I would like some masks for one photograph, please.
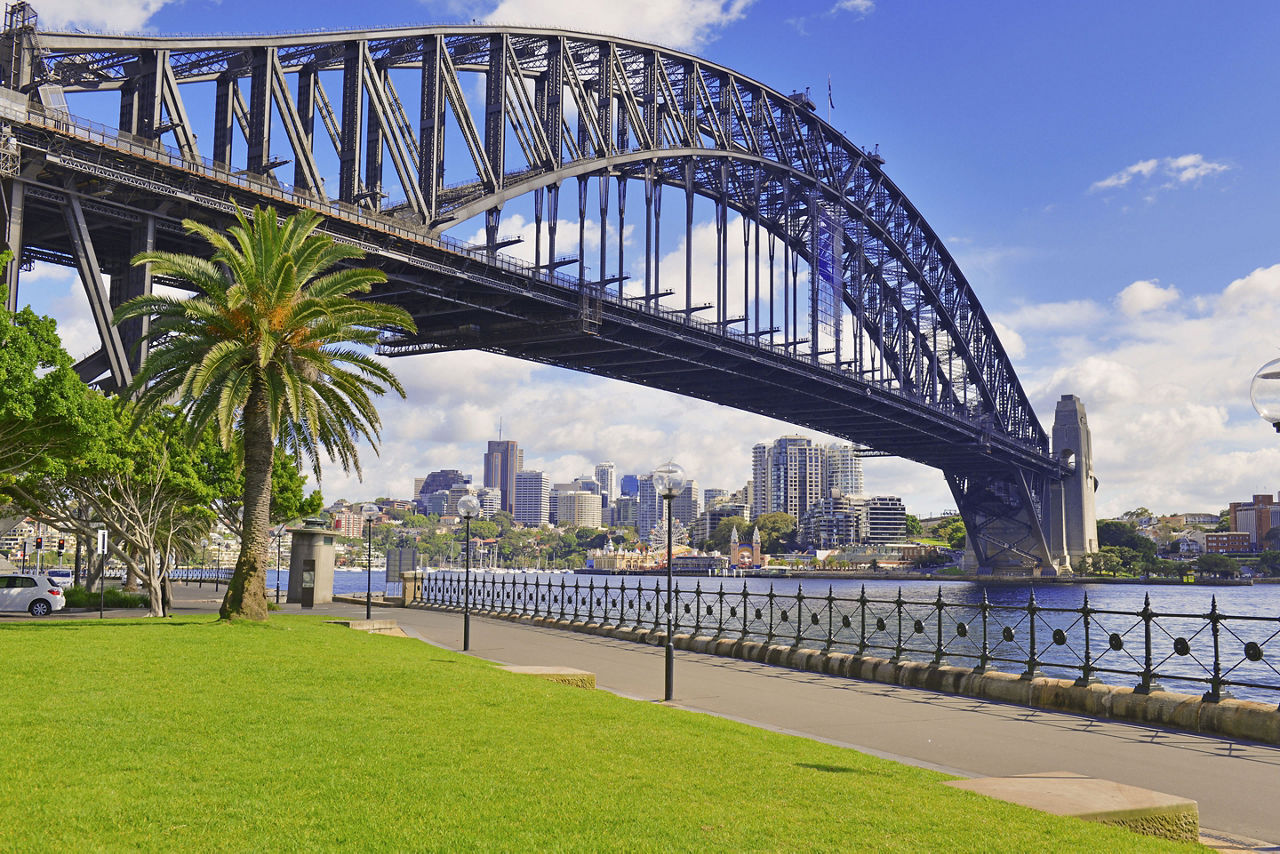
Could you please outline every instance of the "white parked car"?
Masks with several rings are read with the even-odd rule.
[[[46,570],[45,573],[51,580],[61,587],[65,588],[72,585],[74,580],[72,570],[55,568]]]
[[[61,587],[45,575],[2,574],[0,578],[0,611],[26,611],[35,617],[46,616],[65,607],[65,599]]]

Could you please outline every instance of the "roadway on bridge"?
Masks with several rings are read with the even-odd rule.
[[[676,651],[674,706],[845,746],[874,755],[963,776],[1000,776],[1050,771],[1069,771],[1192,798],[1198,802],[1202,827],[1241,837],[1280,843],[1280,812],[1274,807],[1276,783],[1280,778],[1280,747],[1044,711],[962,697],[808,673],[708,655]],[[661,648],[513,622],[472,617],[471,654],[503,664],[565,666],[595,672],[598,687],[629,698],[656,702],[663,692],[663,654]],[[461,650],[462,614],[403,608],[374,608],[374,618],[393,618],[409,633],[448,649]],[[177,612],[216,609],[213,589],[177,584]],[[309,612],[363,620],[365,607],[335,602]],[[297,605],[282,605],[283,612],[299,613]]]

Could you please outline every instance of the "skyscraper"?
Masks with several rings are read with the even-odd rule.
[[[636,527],[638,535],[642,538],[647,538],[649,534],[663,518],[663,506],[664,500],[658,496],[653,484],[652,475],[642,475],[637,478],[637,492]]]
[[[616,467],[610,460],[596,464],[594,474],[594,478],[599,485],[603,506],[611,505],[617,496]]]
[[[517,442],[508,440],[488,441],[488,450],[484,456],[484,473],[483,486],[501,491],[500,508],[508,513],[513,511],[516,481],[515,474],[522,469],[522,455]]]
[[[634,496],[638,495],[638,476],[633,474],[630,474],[621,476],[620,483],[620,494],[624,496]]]

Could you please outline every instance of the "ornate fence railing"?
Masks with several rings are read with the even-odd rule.
[[[1102,681],[1119,684],[1133,679],[1135,692],[1200,689],[1207,703],[1234,696],[1270,702],[1280,700],[1280,672],[1266,654],[1280,650],[1280,617],[1236,615],[1219,611],[1215,595],[1206,613],[1156,612],[1148,597],[1139,611],[1092,608],[1086,593],[1079,608],[1041,606],[1032,589],[1025,604],[992,604],[984,594],[979,604],[945,602],[940,588],[934,599],[881,598],[869,597],[864,589],[856,598],[806,594],[799,585],[793,594],[753,591],[683,582],[672,589],[673,619],[677,632],[762,641],[889,658],[1017,672],[1026,678],[1042,675],[1074,678],[1080,686]],[[550,578],[472,573],[469,605],[474,611],[658,630],[665,626],[666,580]],[[425,577],[420,596],[407,605],[463,607],[464,575],[437,571]]]

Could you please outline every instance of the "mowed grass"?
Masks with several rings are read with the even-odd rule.
[[[8,806],[0,826],[0,851],[163,849],[210,850],[793,851],[1129,851],[1186,850],[1180,846],[1081,821],[1057,818],[942,786],[943,775],[703,715],[505,673],[484,662],[408,639],[364,634],[307,617],[275,616],[268,625],[224,624],[208,618],[23,623],[0,626],[0,694],[7,737],[0,755],[0,802]]]

